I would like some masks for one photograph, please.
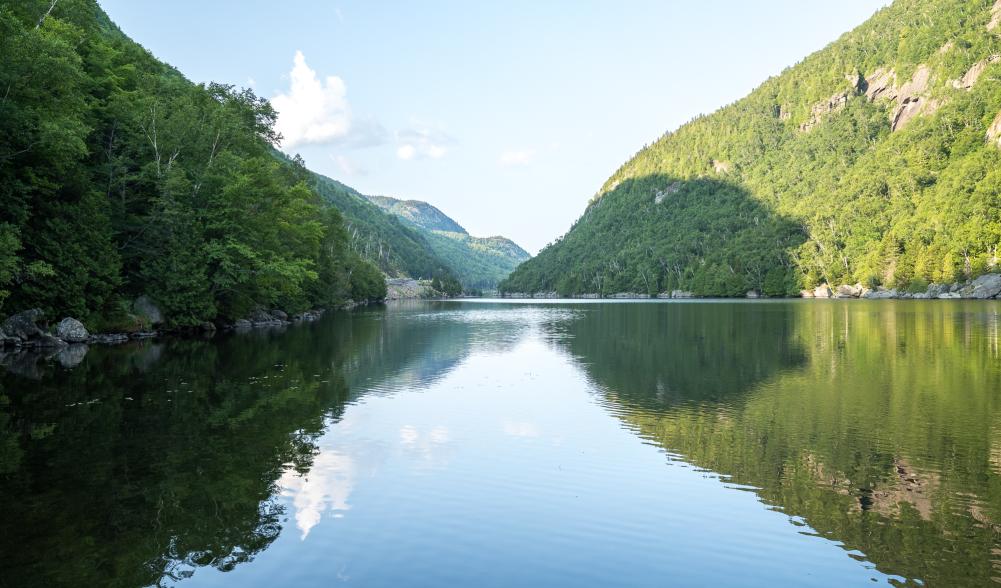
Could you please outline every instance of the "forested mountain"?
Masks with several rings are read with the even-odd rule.
[[[435,277],[444,278],[455,276],[447,262],[437,255],[425,235],[420,231],[381,209],[355,190],[337,181],[317,173],[311,173],[312,185],[324,201],[334,206],[343,214],[352,249],[366,259],[374,263],[387,275],[431,278]]]
[[[462,226],[435,207],[425,202],[413,200],[403,200],[382,196],[368,196],[369,200],[384,210],[402,219],[404,223],[421,232],[437,258],[441,259],[454,273],[466,289],[493,289],[521,263],[530,258],[529,254],[511,240],[500,236],[481,238],[471,236]]]
[[[700,116],[641,150],[609,178],[568,233],[518,268],[501,286],[508,292],[556,291],[562,294],[633,292],[654,294],[679,288],[703,295],[742,295],[753,288],[770,295],[785,295],[826,282],[919,289],[931,282],[945,283],[982,274],[997,265],[1001,223],[1001,0],[898,0],[852,32],[761,85],[747,97],[708,116]]]

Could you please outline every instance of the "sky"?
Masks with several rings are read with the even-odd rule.
[[[250,88],[277,107],[284,151],[301,154],[309,167],[368,194],[427,201],[445,212],[476,236],[505,235],[533,253],[566,232],[607,178],[642,147],[694,117],[739,99],[764,81],[861,23],[888,2],[884,0],[740,0],[617,0],[472,2],[468,0],[411,2],[327,0],[100,0],[101,5],[126,34],[197,83],[215,81]]]

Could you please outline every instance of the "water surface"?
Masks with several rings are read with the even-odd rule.
[[[0,384],[0,586],[375,586],[518,585],[615,586],[829,586],[874,585],[983,586],[1001,580],[1001,303],[973,301],[545,302],[411,302],[327,316],[318,323],[197,340],[166,340],[52,356],[5,356]]]

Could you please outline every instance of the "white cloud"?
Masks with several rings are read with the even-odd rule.
[[[400,146],[397,150],[397,156],[402,160],[409,160],[413,159],[416,154],[417,150],[413,145],[409,144],[405,144]]]
[[[504,167],[527,165],[533,161],[536,153],[534,149],[528,149],[524,150],[508,150],[501,153],[498,159],[498,164]]]
[[[430,127],[407,128],[397,132],[396,137],[398,145],[397,156],[403,160],[422,159],[426,158],[433,159],[440,159],[446,155],[448,151],[447,145],[454,143],[454,139],[442,131]]]
[[[297,50],[294,60],[294,65],[290,73],[290,87],[287,93],[277,94],[271,101],[278,114],[276,129],[282,134],[284,147],[290,148],[303,144],[323,144],[345,138],[351,130],[351,115],[345,82],[337,76],[329,76],[322,80],[318,78],[316,71],[309,67],[302,52]]]

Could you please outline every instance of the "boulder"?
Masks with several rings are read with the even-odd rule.
[[[944,292],[937,295],[937,299],[957,299],[962,298],[958,292]]]
[[[234,328],[240,330],[249,329],[254,325],[248,320],[244,319],[240,319],[234,322]]]
[[[133,302],[132,309],[134,314],[151,326],[162,324],[163,320],[162,312],[152,299],[144,295],[139,297]]]
[[[281,324],[282,321],[274,316],[270,312],[260,309],[259,309],[252,312],[248,319],[254,326],[265,326]]]
[[[939,298],[941,294],[949,292],[949,285],[945,284],[938,284],[934,283],[928,286],[926,293],[929,298]]]
[[[5,333],[8,338],[16,338],[23,342],[33,338],[41,336],[43,332],[36,323],[40,319],[45,315],[41,309],[31,309],[11,316],[0,325],[0,329]]]
[[[288,321],[289,317],[288,314],[281,310],[272,310],[270,313],[273,318],[283,321]]]
[[[870,291],[862,297],[869,299],[891,299],[899,297],[899,292],[895,289],[885,289],[881,288],[876,290]]]
[[[823,284],[814,289],[814,298],[831,298],[833,294],[831,288],[827,284]]]
[[[673,290],[671,293],[671,298],[678,299],[687,299],[695,297],[694,293],[688,291],[678,290]]]
[[[814,290],[810,290],[806,289],[805,290],[801,290],[800,295],[803,298],[813,298],[815,297],[814,292]]]
[[[759,291],[755,290],[750,290],[746,292],[745,297],[751,299],[757,299],[761,297],[761,295]]]
[[[1001,292],[1001,274],[985,274],[977,278],[971,283],[960,290],[961,296],[965,298],[986,299],[997,297]]]
[[[853,286],[849,285],[841,285],[836,288],[835,293],[835,298],[857,298],[861,296],[863,288],[860,283]]]
[[[57,324],[55,330],[55,335],[59,338],[69,343],[79,343],[86,342],[89,337],[89,333],[83,324],[79,321],[68,316]]]

